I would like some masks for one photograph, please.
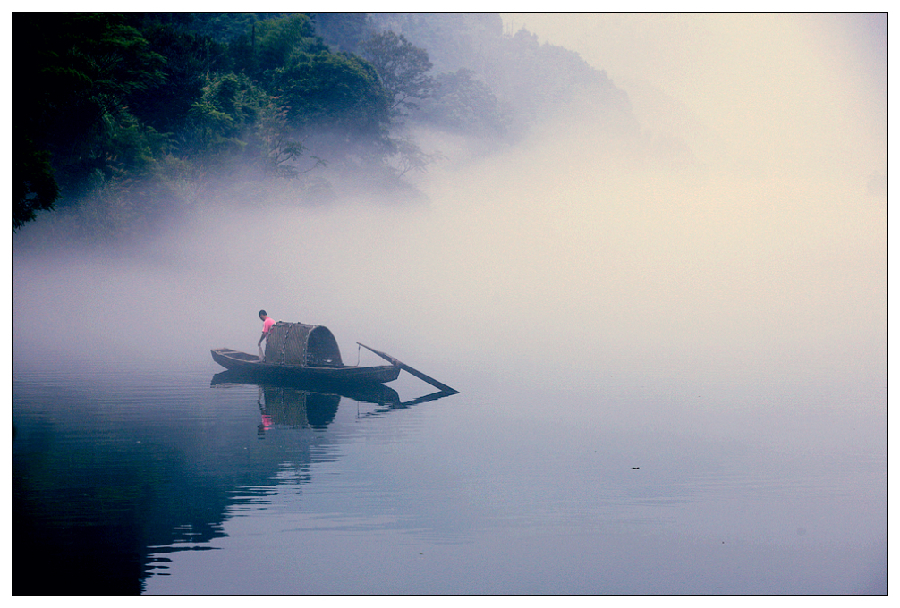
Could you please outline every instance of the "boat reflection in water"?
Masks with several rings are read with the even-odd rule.
[[[238,370],[229,370],[214,375],[211,381],[211,387],[224,387],[236,385],[254,385],[258,387],[257,403],[261,414],[260,434],[274,427],[309,428],[324,430],[334,419],[343,396],[359,403],[373,403],[378,407],[359,416],[378,415],[391,410],[408,408],[421,403],[434,401],[455,394],[454,390],[442,390],[403,402],[395,390],[383,384],[375,383],[350,383],[321,380],[281,378],[267,378],[263,380],[255,373]]]

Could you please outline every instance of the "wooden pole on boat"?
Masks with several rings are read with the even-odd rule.
[[[430,377],[407,365],[393,357],[387,354],[357,342],[361,346],[372,352],[396,366],[404,370],[430,384],[450,394],[454,394],[458,392],[454,389]]]

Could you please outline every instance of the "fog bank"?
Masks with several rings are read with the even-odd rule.
[[[592,113],[575,109],[542,125],[517,147],[488,156],[458,154],[440,134],[421,140],[445,152],[445,160],[412,180],[430,198],[428,204],[393,204],[361,198],[306,208],[275,197],[238,205],[213,200],[163,235],[132,250],[89,254],[63,250],[13,257],[14,354],[20,362],[56,351],[55,357],[150,358],[189,361],[208,358],[208,348],[227,346],[253,352],[259,332],[256,310],[265,307],[274,318],[329,325],[349,362],[355,362],[357,340],[393,354],[457,387],[470,377],[519,386],[624,385],[783,386],[867,394],[885,387],[886,277],[885,105],[879,102],[878,32],[858,38],[862,21],[850,17],[661,15],[555,16],[524,15],[514,19],[555,44],[567,44],[627,91],[644,130],[639,137],[609,135]]]

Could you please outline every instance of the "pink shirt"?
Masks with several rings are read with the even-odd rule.
[[[272,326],[276,323],[276,321],[270,317],[267,317],[264,322],[262,333],[267,334]]]

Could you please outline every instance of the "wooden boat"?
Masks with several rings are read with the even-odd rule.
[[[400,403],[400,398],[396,391],[383,383],[369,382],[351,382],[306,378],[293,376],[289,374],[275,375],[262,378],[256,373],[242,369],[230,369],[218,373],[213,376],[210,383],[211,387],[225,387],[237,385],[255,385],[265,389],[274,388],[299,391],[309,393],[337,395],[361,402],[374,403],[379,405]]]
[[[401,367],[393,365],[366,367],[357,367],[338,365],[331,366],[272,363],[260,360],[258,356],[227,348],[211,349],[211,354],[214,361],[226,369],[243,371],[264,377],[335,381],[357,383],[386,383],[395,380],[399,375]]]
[[[443,384],[396,359],[387,354],[358,343],[362,347],[388,361],[391,365],[363,367],[343,365],[339,348],[333,335],[325,326],[283,322],[279,321],[269,329],[264,358],[228,348],[211,349],[212,359],[227,369],[251,372],[262,377],[275,377],[350,383],[386,383],[396,379],[402,369],[449,394],[456,393],[455,389]]]

